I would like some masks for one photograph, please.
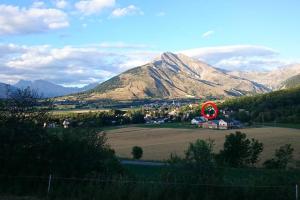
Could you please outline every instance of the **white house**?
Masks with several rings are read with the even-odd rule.
[[[219,129],[228,129],[229,127],[229,126],[228,122],[225,121],[221,119],[220,118],[219,122],[218,126],[219,124]]]
[[[69,120],[65,119],[63,122],[63,124],[64,128],[68,128],[70,123]]]

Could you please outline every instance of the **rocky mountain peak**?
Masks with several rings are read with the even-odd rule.
[[[176,54],[169,52],[165,52],[153,61],[145,65],[133,68],[114,77],[102,83],[92,90],[86,92],[86,98],[89,100],[100,98],[109,99],[123,99],[156,98],[173,98],[202,97],[214,95],[219,96],[230,96],[243,95],[251,93],[260,93],[268,91],[264,87],[245,79],[230,75],[205,63],[181,54]]]

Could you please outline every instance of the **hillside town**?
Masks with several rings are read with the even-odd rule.
[[[202,116],[200,116],[200,112],[198,111],[199,114],[195,113],[199,108],[199,104],[195,103],[196,104],[189,104],[182,107],[179,103],[174,102],[171,104],[166,104],[159,106],[152,106],[144,107],[146,113],[144,117],[146,124],[159,124],[168,123],[176,121],[190,121],[191,125],[194,125],[200,128],[213,129],[218,129],[223,130],[237,128],[242,128],[243,124],[239,121],[231,118],[232,111],[221,110],[221,118],[212,120],[209,120]],[[243,109],[241,112],[245,112]]]

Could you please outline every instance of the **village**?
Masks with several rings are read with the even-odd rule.
[[[174,100],[172,104],[164,104],[159,106],[151,105],[146,107],[144,106],[145,113],[146,113],[144,118],[146,124],[161,124],[181,121],[182,122],[190,120],[190,124],[200,128],[213,129],[217,129],[224,130],[238,128],[242,128],[245,126],[241,122],[237,120],[232,118],[231,115],[233,111],[224,110],[220,110],[220,117],[216,119],[212,120],[208,120],[206,117],[200,116],[199,105],[198,103],[181,106],[180,103],[175,103]],[[244,110],[240,110],[239,112],[244,112]]]
[[[218,129],[223,130],[237,128],[242,128],[244,125],[239,121],[235,119],[233,111],[224,109],[219,111],[218,117],[213,119],[206,119],[201,113],[201,103],[191,103],[176,101],[164,101],[147,103],[137,108],[125,109],[120,110],[116,109],[104,110],[100,110],[85,112],[81,112],[78,110],[74,113],[66,111],[62,113],[61,112],[50,121],[44,124],[44,128],[51,128],[62,127],[64,128],[90,126],[96,127],[109,126],[114,126],[130,124],[143,124],[148,125],[155,124],[157,125],[169,123],[179,123],[190,124],[190,126],[208,129]],[[242,109],[240,112],[245,112]]]

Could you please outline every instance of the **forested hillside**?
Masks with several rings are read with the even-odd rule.
[[[237,111],[241,109],[245,109],[245,111],[249,111],[249,117],[248,115],[249,120],[253,121],[262,122],[270,122],[272,121],[288,123],[300,123],[300,87],[290,89],[282,90],[254,96],[246,96],[238,98],[226,100],[221,106],[221,108],[231,110]]]

